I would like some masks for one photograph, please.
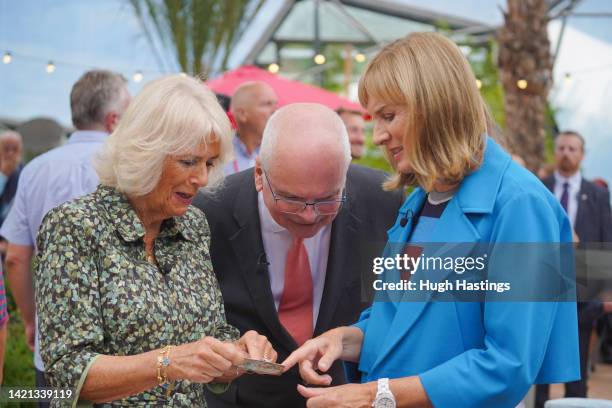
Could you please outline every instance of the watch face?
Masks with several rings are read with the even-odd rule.
[[[390,398],[386,396],[381,396],[376,400],[374,408],[396,408],[396,404],[393,398]]]

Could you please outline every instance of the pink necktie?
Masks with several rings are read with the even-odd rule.
[[[308,255],[302,238],[295,238],[288,252],[285,267],[285,276],[283,293],[281,299],[278,312],[280,321],[295,340],[298,345],[302,345],[304,342],[312,337],[313,329],[313,287],[311,271],[308,259]]]

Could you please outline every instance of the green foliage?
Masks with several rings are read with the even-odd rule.
[[[206,74],[219,57],[221,60],[221,69],[225,69],[229,55],[235,42],[241,35],[245,26],[244,22],[252,18],[262,4],[263,0],[153,0],[129,0],[136,15],[140,20],[150,43],[154,44],[153,38],[156,34],[165,46],[173,50],[180,66],[183,71],[192,75]]]
[[[470,51],[467,57],[471,65],[476,77],[481,83],[480,93],[488,106],[496,124],[502,128],[505,128],[505,116],[504,93],[502,85],[500,80],[497,66],[494,57],[496,44],[492,41],[486,46],[477,47],[468,45],[470,47]]]
[[[354,162],[361,165],[377,169],[390,173],[392,172],[392,168],[384,155],[381,149],[373,144],[371,136],[370,137],[371,132],[367,132],[370,134],[366,138],[366,148],[364,156],[358,160],[355,160]]]
[[[35,387],[35,374],[33,362],[33,354],[26,344],[23,323],[19,314],[16,309],[14,300],[9,288],[7,288],[7,301],[10,317],[8,328],[7,341],[5,352],[4,375],[3,386],[8,387]],[[11,407],[36,407],[34,403],[23,403],[17,404],[11,404]]]

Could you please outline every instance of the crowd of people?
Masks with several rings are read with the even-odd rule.
[[[519,164],[487,131],[492,122],[467,60],[453,42],[436,33],[413,33],[384,47],[369,63],[359,83],[359,101],[374,121],[373,142],[381,148],[394,171],[389,174],[352,163],[365,155],[365,124],[363,113],[299,102],[279,108],[276,91],[264,82],[246,82],[236,89],[225,112],[214,93],[196,79],[177,75],[151,81],[132,100],[122,75],[102,70],[87,71],[74,85],[69,99],[75,131],[66,143],[22,165],[22,138],[13,131],[0,134],[0,203],[5,273],[24,324],[26,341],[35,354],[36,386],[74,389],[73,399],[39,402],[39,406],[74,406],[80,400],[103,406],[248,407],[517,407],[536,383],[538,408],[549,398],[547,383],[566,383],[566,396],[587,397],[590,338],[595,323],[612,310],[612,303],[599,300],[484,302],[379,300],[368,284],[374,255],[392,256],[423,243],[485,244],[493,248],[509,243],[601,244],[612,241],[609,191],[583,178],[579,168],[585,152],[584,137],[570,130],[555,137],[555,173],[543,181]],[[245,369],[246,360],[283,364],[282,376],[258,375]],[[0,378],[8,318],[5,288],[0,285]],[[561,266],[536,255],[522,274]]]

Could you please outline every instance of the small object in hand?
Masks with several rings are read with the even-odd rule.
[[[280,376],[283,372],[284,367],[283,365],[262,360],[249,359],[244,359],[244,363],[237,366],[240,368],[250,373]]]

